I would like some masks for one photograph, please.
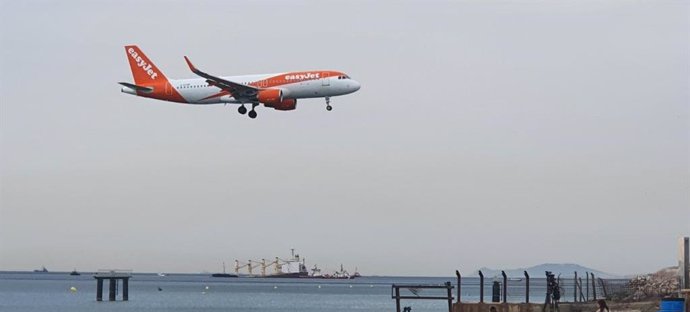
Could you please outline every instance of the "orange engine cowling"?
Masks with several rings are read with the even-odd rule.
[[[294,110],[296,107],[296,99],[283,99],[283,94],[282,90],[278,89],[265,89],[259,91],[257,95],[257,99],[267,107],[271,107],[277,110]]]
[[[273,108],[276,110],[284,110],[282,111],[294,110],[296,107],[297,100],[295,99],[283,99],[285,100],[275,103],[264,103],[264,106]]]

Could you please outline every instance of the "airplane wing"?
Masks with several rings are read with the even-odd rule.
[[[259,89],[252,86],[242,84],[234,82],[218,77],[208,74],[196,68],[185,55],[185,59],[191,71],[197,75],[206,79],[207,82],[229,92],[234,98],[239,99],[243,99],[254,98],[258,92]]]

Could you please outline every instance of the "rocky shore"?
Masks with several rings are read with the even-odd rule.
[[[676,267],[669,267],[654,273],[638,276],[631,279],[629,283],[629,291],[628,300],[643,300],[653,298],[661,298],[677,294],[679,287],[679,282]]]

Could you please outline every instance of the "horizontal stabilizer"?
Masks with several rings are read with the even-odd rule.
[[[150,93],[153,92],[153,87],[148,87],[140,86],[133,84],[124,82],[120,82],[118,83],[133,90],[142,92],[146,93]]]

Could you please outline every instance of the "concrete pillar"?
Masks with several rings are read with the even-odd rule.
[[[125,301],[128,301],[128,278],[124,278],[123,281],[122,295],[123,299],[121,300]]]
[[[103,280],[101,279],[97,279],[97,287],[96,296],[97,296],[96,300],[98,301],[102,301],[103,291]]]
[[[116,299],[116,286],[117,280],[112,278],[110,278],[109,281],[109,301],[115,301]]]

